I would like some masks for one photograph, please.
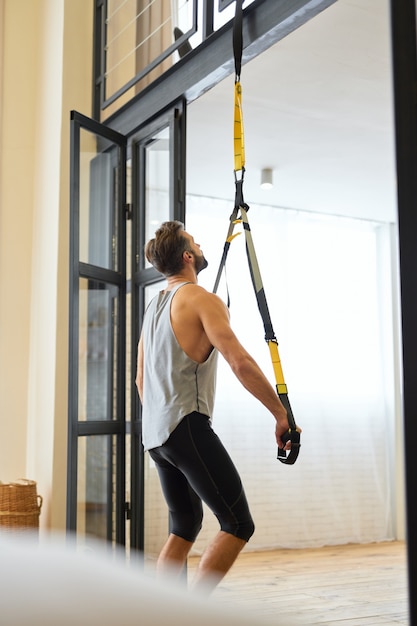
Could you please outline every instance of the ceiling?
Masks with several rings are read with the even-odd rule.
[[[296,31],[244,66],[241,73],[246,156],[244,195],[247,204],[260,204],[382,221],[396,221],[396,189],[389,11],[389,0],[338,0],[334,4]],[[234,199],[233,148],[233,76],[230,76],[189,106],[187,122],[187,192],[209,197]],[[267,191],[259,189],[261,168],[272,168],[274,172],[274,188]]]

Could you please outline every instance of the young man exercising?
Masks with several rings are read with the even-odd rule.
[[[228,571],[254,531],[254,525],[238,472],[211,425],[214,400],[218,351],[222,354],[243,386],[267,408],[275,419],[275,436],[278,447],[283,448],[282,436],[289,428],[286,411],[273,388],[254,360],[241,345],[230,326],[228,309],[219,297],[198,286],[197,275],[208,265],[203,252],[180,222],[170,221],[162,224],[145,248],[146,259],[167,278],[167,286],[151,302],[145,314],[139,344],[136,382],[142,405],[142,438],[144,447],[156,464],[162,488],[169,510],[170,534],[158,558],[157,573],[181,573],[190,550],[201,528],[203,514],[202,501],[212,510],[220,525],[220,530],[201,557],[193,587],[209,593]],[[284,449],[291,448],[289,441]]]

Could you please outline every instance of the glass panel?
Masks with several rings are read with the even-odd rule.
[[[77,524],[77,537],[94,537],[111,541],[115,539],[112,530],[115,526],[116,478],[116,436],[102,435],[96,436],[78,437]]]
[[[109,269],[117,269],[117,250],[116,246],[118,225],[117,220],[117,181],[118,147],[105,142],[98,136],[82,128],[80,134],[80,188],[79,192],[80,218],[80,261]]]
[[[164,284],[164,280],[163,280],[150,285],[145,288],[145,309],[149,304],[153,297],[157,295],[161,289],[163,289]]]
[[[186,33],[192,29],[195,19],[196,8],[193,3],[188,0],[171,0],[173,15],[173,24],[178,28],[184,33]]]
[[[153,560],[157,557],[167,537],[169,530],[168,510],[161,489],[158,473],[155,464],[147,452],[145,453],[144,462],[144,479],[145,483],[144,500],[144,549],[146,560]]]
[[[147,144],[145,148],[146,195],[145,206],[145,243],[154,236],[156,230],[162,222],[169,219],[170,154],[169,152],[170,144],[170,129],[167,127],[158,132]],[[147,268],[151,265],[146,261]]]
[[[125,417],[126,421],[131,421],[131,384],[132,368],[134,369],[134,373],[136,373],[136,351],[132,354],[131,322],[132,314],[132,302],[131,291],[126,296],[126,379],[126,406]]]
[[[87,279],[80,279],[79,304],[79,388],[78,421],[117,419],[116,408],[116,389],[117,347],[116,343],[118,318],[118,288],[114,286]]]
[[[214,29],[217,30],[229,21],[234,18],[236,9],[234,0],[218,0],[218,5],[214,9]],[[245,0],[244,5],[244,9],[256,0]]]

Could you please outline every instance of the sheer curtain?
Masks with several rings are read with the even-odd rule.
[[[224,442],[241,473],[256,525],[249,548],[302,547],[387,540],[394,537],[393,485],[392,466],[394,426],[394,367],[392,348],[392,297],[389,275],[389,225],[253,205],[248,214],[275,333],[277,337],[290,399],[296,419],[303,429],[301,453],[295,466],[284,466],[276,460],[273,418],[237,381],[224,361],[220,359],[214,427]],[[247,265],[243,234],[232,241],[227,264],[227,280],[231,302],[230,308],[232,325],[241,342],[256,359],[274,385],[273,372]],[[211,265],[200,275],[200,285],[212,290],[228,226],[232,205],[222,201],[188,196],[186,228],[200,244]],[[218,526],[208,511],[196,550],[201,551]],[[223,277],[218,294],[226,300],[226,282]]]

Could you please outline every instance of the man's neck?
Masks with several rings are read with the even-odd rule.
[[[195,274],[191,272],[183,272],[173,276],[167,277],[167,282],[166,291],[170,291],[179,284],[184,283],[190,283],[197,284],[197,278]]]

